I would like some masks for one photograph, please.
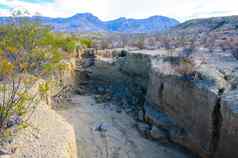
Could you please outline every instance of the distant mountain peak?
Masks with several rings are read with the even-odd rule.
[[[164,19],[165,16],[158,15],[154,15],[149,17],[150,18],[159,18],[163,17]]]
[[[160,32],[165,31],[172,27],[173,27],[180,23],[177,20],[162,16],[154,16],[144,19],[128,19],[124,17],[121,17],[117,19],[108,21],[103,21],[98,18],[91,13],[79,13],[67,18],[56,18],[40,17],[34,16],[28,18],[36,21],[38,18],[43,24],[52,26],[56,32],[113,32],[136,33],[141,33]],[[0,17],[0,24],[5,24],[7,20],[3,18]]]
[[[124,17],[122,17],[118,18],[110,21],[123,21],[128,19]]]
[[[96,17],[91,13],[85,12],[87,13],[78,13],[72,16],[73,17]]]

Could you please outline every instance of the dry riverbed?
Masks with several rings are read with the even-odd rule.
[[[58,112],[73,126],[76,133],[77,144],[78,152],[78,158],[188,158],[189,156],[183,152],[177,150],[167,146],[146,139],[141,136],[138,132],[135,125],[137,123],[133,119],[124,112],[118,112],[116,106],[111,103],[107,103],[99,104],[96,103],[93,96],[86,96],[74,95],[70,104],[66,105],[57,109]]]

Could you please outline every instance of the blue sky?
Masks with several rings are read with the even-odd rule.
[[[88,12],[92,13],[97,16],[103,20],[108,20],[117,18],[121,17],[134,18],[143,18],[148,17],[154,15],[162,15],[172,17],[182,21],[195,18],[200,18],[217,16],[238,15],[238,0],[0,0],[0,16],[9,16],[11,10],[15,8],[20,9],[24,8],[30,11],[30,13],[44,16],[55,17],[68,17],[78,13]]]

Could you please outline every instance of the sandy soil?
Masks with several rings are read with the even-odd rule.
[[[184,153],[167,146],[146,139],[141,136],[138,132],[135,126],[136,122],[129,116],[125,112],[119,113],[116,111],[116,107],[110,103],[96,104],[93,96],[84,96],[74,95],[70,104],[60,108],[57,111],[71,124],[72,124],[75,130],[77,139],[78,154],[78,158],[188,158],[189,156]]]

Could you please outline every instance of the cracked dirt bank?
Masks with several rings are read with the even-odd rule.
[[[139,134],[135,126],[136,122],[129,116],[124,112],[118,112],[116,106],[110,103],[97,104],[95,101],[93,96],[86,96],[74,95],[70,104],[60,108],[57,110],[74,128],[76,135],[78,151],[78,158],[187,158],[191,156],[177,149],[175,149],[169,146],[162,145],[144,138]]]

